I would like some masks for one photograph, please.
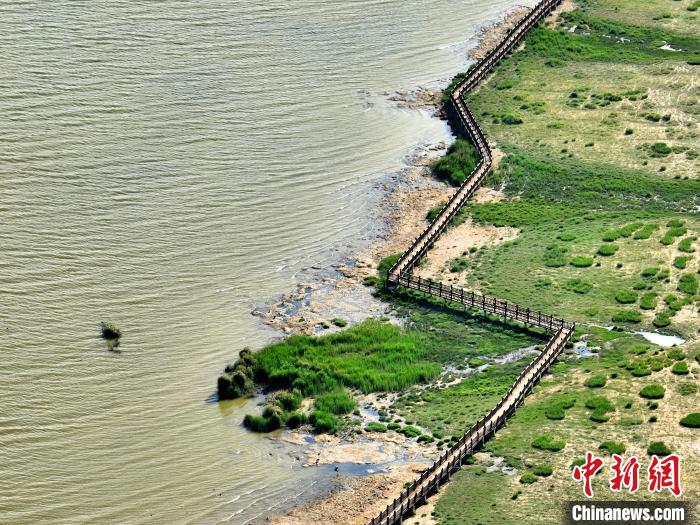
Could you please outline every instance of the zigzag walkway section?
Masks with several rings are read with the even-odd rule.
[[[451,94],[451,103],[459,125],[476,147],[480,158],[478,165],[448,201],[433,222],[418,236],[388,273],[388,281],[391,285],[409,288],[461,305],[548,330],[553,335],[546,346],[520,374],[507,393],[495,407],[462,436],[460,440],[448,449],[377,516],[367,525],[391,525],[399,523],[418,506],[424,503],[429,495],[437,491],[440,485],[448,480],[453,473],[498,430],[515,411],[549,367],[558,357],[571,337],[575,328],[574,323],[495,298],[418,277],[412,275],[413,268],[436,241],[457,213],[477,189],[492,166],[492,154],[484,135],[463,99],[463,94],[478,84],[502,58],[515,48],[525,34],[549,14],[562,0],[542,0],[473,68]]]

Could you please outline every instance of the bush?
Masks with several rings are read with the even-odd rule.
[[[682,383],[677,386],[677,390],[679,394],[684,396],[696,394],[698,391],[698,387],[696,383],[690,382],[685,382],[687,383]]]
[[[605,375],[595,375],[588,378],[584,383],[585,386],[591,388],[600,388],[606,386],[607,379]]]
[[[510,125],[518,125],[523,123],[523,119],[520,117],[516,115],[508,113],[500,115],[500,119],[503,124]]]
[[[686,375],[689,373],[689,369],[687,363],[684,361],[679,361],[681,362],[676,362],[671,369],[671,373],[678,375]]]
[[[270,432],[281,427],[283,421],[278,409],[275,407],[267,406],[263,412],[263,416],[259,416],[247,414],[244,418],[243,424],[248,429],[255,432]]]
[[[534,467],[533,472],[536,476],[545,477],[552,475],[553,469],[551,465],[547,464],[541,464]]]
[[[611,256],[613,255],[619,250],[619,246],[614,244],[604,244],[599,247],[598,252],[597,250],[598,255],[605,256]]]
[[[592,265],[594,261],[593,258],[585,256],[575,256],[571,258],[570,264],[575,267],[580,267],[580,268],[593,266]]]
[[[239,357],[234,364],[225,366],[224,373],[217,379],[217,391],[219,400],[230,399],[251,395],[255,391],[254,373],[256,362],[256,357],[249,348],[245,348],[239,353]]]
[[[692,253],[696,250],[692,247],[693,240],[694,241],[698,239],[695,237],[688,237],[684,239],[678,244],[678,247],[679,251],[687,253]]]
[[[348,323],[346,320],[338,318],[335,318],[331,320],[331,322],[332,324],[338,327],[344,327],[348,325]]]
[[[632,375],[635,377],[644,377],[650,375],[651,375],[651,370],[649,367],[641,365],[637,365],[632,371]]]
[[[544,413],[546,418],[552,420],[560,420],[564,419],[565,415],[564,408],[560,405],[546,406]]]
[[[399,430],[401,427],[402,426],[398,423],[394,422],[387,424],[387,430]]]
[[[586,408],[593,410],[601,410],[605,412],[614,411],[614,406],[606,397],[602,396],[597,396],[588,399],[585,404]]]
[[[672,153],[672,149],[664,143],[658,142],[651,145],[651,151],[657,156],[665,156]]]
[[[417,428],[413,426],[409,425],[402,427],[402,429],[398,432],[404,435],[408,438],[412,438],[417,437],[421,435],[421,431]]]
[[[622,322],[637,323],[641,322],[642,318],[641,313],[635,310],[616,310],[611,317],[613,322]]]
[[[666,354],[669,359],[671,359],[675,361],[681,361],[685,359],[686,355],[681,349],[675,348],[670,349]]]
[[[341,415],[350,413],[355,407],[355,401],[344,391],[336,391],[323,394],[317,397],[314,403],[315,409],[332,414]]]
[[[700,428],[700,413],[696,413],[689,414],[680,420],[680,424],[685,427],[692,428]]]
[[[605,410],[597,409],[591,413],[590,418],[591,420],[595,422],[602,423],[609,421],[610,417]]]
[[[665,392],[665,388],[661,385],[652,383],[652,384],[647,385],[640,390],[639,394],[642,398],[649,399],[660,399],[664,397]]]
[[[622,442],[611,440],[606,441],[602,442],[598,449],[603,450],[609,452],[607,453],[622,455],[626,451],[626,447]]]
[[[532,484],[536,482],[538,478],[537,477],[537,476],[532,473],[524,473],[520,478],[519,482],[522,484]]]
[[[423,434],[418,437],[417,442],[422,443],[431,443],[435,440],[432,436],[425,434]]]
[[[550,434],[545,434],[538,436],[531,442],[531,446],[536,449],[545,450],[556,452],[562,450],[566,444],[564,440],[560,438]]]
[[[637,302],[637,293],[631,290],[621,290],[616,293],[615,298],[616,301],[621,304],[629,304]]]
[[[652,322],[654,326],[658,328],[662,328],[667,326],[671,324],[670,315],[671,317],[670,311],[664,311],[657,313],[655,317]]]
[[[690,295],[694,295],[698,293],[698,281],[696,277],[692,274],[683,274],[679,280],[677,289],[680,291]]]
[[[386,432],[388,428],[384,425],[378,422],[369,422],[365,427],[365,431],[368,432],[378,432],[382,433]]]
[[[293,411],[299,408],[302,403],[302,399],[301,395],[297,392],[280,392],[273,396],[272,401],[279,405],[284,411],[289,412]]]
[[[648,447],[647,450],[648,455],[665,456],[671,454],[671,450],[664,442],[658,441],[656,442],[651,442]]]
[[[446,181],[455,186],[461,185],[468,177],[478,163],[478,155],[475,147],[469,141],[462,139],[457,139],[448,149],[446,155],[438,160],[434,166],[434,172],[437,177]]]
[[[656,293],[652,292],[647,293],[643,294],[640,300],[640,308],[646,310],[653,310],[657,307],[658,303]]]
[[[315,431],[319,433],[334,433],[337,429],[337,419],[331,414],[320,410],[316,410],[310,414],[309,420],[314,427]]]
[[[304,414],[299,412],[292,412],[287,418],[286,422],[286,426],[292,429],[297,428],[301,426],[306,423],[306,418]]]

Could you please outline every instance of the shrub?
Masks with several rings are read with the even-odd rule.
[[[633,238],[637,240],[647,239],[651,237],[655,230],[658,229],[658,224],[647,224],[635,232]]]
[[[665,456],[671,454],[671,450],[664,442],[658,441],[656,442],[651,442],[648,447],[647,450],[648,455]]]
[[[651,149],[652,153],[656,156],[665,156],[671,153],[672,149],[664,143],[659,142],[652,144]]]
[[[689,414],[680,420],[680,424],[685,427],[692,428],[700,428],[700,413],[696,413]]]
[[[545,477],[552,475],[553,469],[551,465],[547,464],[539,464],[534,467],[533,472],[536,476]]]
[[[315,409],[332,414],[341,415],[350,413],[355,407],[355,401],[344,391],[336,391],[323,394],[317,397],[314,403]]]
[[[692,253],[696,250],[692,247],[693,240],[694,241],[698,239],[695,237],[688,237],[684,239],[678,244],[678,247],[679,251],[687,253]]]
[[[685,359],[686,355],[681,349],[677,348],[673,348],[666,352],[667,357],[675,361],[681,361]]]
[[[575,267],[580,267],[580,268],[593,266],[592,265],[594,261],[592,257],[582,256],[575,256],[571,258],[570,264]]]
[[[590,418],[592,421],[596,422],[601,423],[609,421],[610,417],[606,412],[600,409],[596,409],[591,413]]]
[[[306,423],[306,418],[304,414],[299,412],[292,412],[287,418],[286,423],[287,427],[292,429],[297,428]]]
[[[422,434],[417,438],[417,442],[422,443],[432,443],[435,439],[431,436],[426,434]]]
[[[642,377],[646,376],[651,375],[651,371],[649,367],[638,365],[632,371],[632,375],[636,377]]]
[[[679,280],[677,289],[680,291],[689,295],[694,295],[698,293],[698,281],[696,277],[692,274],[683,274]]]
[[[311,413],[309,420],[314,427],[317,433],[334,433],[337,429],[337,419],[333,415],[321,410],[316,410]]]
[[[531,484],[536,482],[538,478],[537,477],[537,476],[531,473],[524,473],[520,478],[519,482],[522,484]]]
[[[602,410],[606,412],[610,411],[614,411],[614,406],[606,397],[602,396],[597,396],[588,399],[585,404],[586,408],[593,410]]]
[[[478,162],[478,155],[476,149],[469,141],[462,139],[457,139],[448,149],[446,155],[439,159],[434,166],[434,173],[439,178],[447,181],[454,186],[458,186],[465,181],[476,166]]]
[[[646,310],[654,310],[657,306],[658,303],[656,293],[652,292],[649,292],[642,295],[640,302],[640,308]]]
[[[538,436],[531,442],[531,446],[536,449],[545,450],[556,452],[562,450],[566,444],[564,440],[553,435],[549,434],[545,434]]]
[[[687,383],[682,383],[677,386],[677,390],[679,394],[684,395],[692,395],[698,393],[698,387],[696,383],[690,382],[685,382]]]
[[[566,288],[579,294],[584,294],[589,292],[592,288],[591,284],[582,280],[578,278],[573,278],[566,281],[565,286]]]
[[[421,435],[421,431],[417,428],[413,426],[409,425],[403,427],[399,432],[404,435],[408,438],[413,438],[418,436]]]
[[[646,399],[660,399],[664,397],[665,392],[665,388],[661,385],[652,383],[652,384],[647,385],[640,390],[639,395]]]
[[[365,427],[365,431],[368,432],[378,432],[383,433],[387,431],[388,427],[378,422],[369,422]]]
[[[343,327],[347,326],[348,322],[346,320],[338,318],[335,318],[331,320],[331,322],[332,324],[338,327]]]
[[[692,258],[688,256],[679,256],[675,258],[673,262],[673,266],[678,269],[685,269],[689,260]]]
[[[624,134],[627,135],[632,135],[633,133],[633,129],[631,128],[626,128]]]
[[[614,312],[611,318],[613,322],[623,322],[638,323],[642,321],[642,317],[639,311],[633,310],[619,310]]]
[[[564,246],[555,244],[547,246],[544,256],[544,262],[546,266],[551,267],[564,267],[567,263],[566,253],[568,252],[568,248]]]
[[[584,386],[591,388],[600,388],[605,386],[607,379],[605,375],[595,375],[590,377],[585,381]]]
[[[508,113],[500,115],[500,119],[503,124],[510,125],[518,125],[523,123],[523,119],[520,117],[516,115]]]
[[[658,313],[657,313],[655,317],[652,322],[654,326],[658,328],[662,328],[667,326],[671,323],[670,319],[670,315],[671,315],[669,311],[663,311]]]
[[[652,277],[656,276],[659,271],[659,268],[653,267],[648,267],[650,268],[645,268],[641,273],[642,278],[643,277]]]
[[[678,375],[686,375],[689,373],[689,369],[687,363],[684,361],[680,361],[675,363],[671,369],[671,373]]]
[[[278,407],[267,406],[264,410],[262,416],[259,416],[247,414],[244,418],[243,423],[245,427],[254,432],[270,432],[279,428],[280,428],[283,422]]]
[[[616,293],[615,298],[616,301],[621,304],[629,304],[633,303],[637,301],[637,293],[631,290],[621,290]]]
[[[603,450],[609,452],[607,453],[622,455],[626,451],[626,447],[622,442],[611,440],[607,440],[602,442],[598,449]]]
[[[614,244],[602,244],[598,249],[597,253],[602,256],[611,256],[613,255],[619,250],[619,246]]]
[[[302,403],[302,399],[301,395],[297,392],[279,392],[274,396],[273,401],[277,403],[284,411],[289,412],[293,411],[299,408]]]
[[[392,422],[392,423],[387,424],[387,430],[398,430],[402,427],[401,426],[400,424],[396,422]]]
[[[560,420],[564,419],[565,415],[564,408],[560,405],[555,405],[551,406],[546,406],[544,413],[546,418],[552,420]]]

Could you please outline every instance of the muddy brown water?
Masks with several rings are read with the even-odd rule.
[[[423,85],[439,85],[465,66],[464,52],[478,27],[503,11],[512,2],[464,0],[446,6],[434,0],[415,3],[297,1],[255,3],[223,0],[142,2],[70,1],[36,2],[5,0],[0,7],[0,114],[3,123],[0,147],[0,349],[0,522],[9,524],[138,523],[243,523],[302,498],[323,483],[324,470],[300,469],[283,445],[243,430],[239,424],[251,401],[216,403],[211,398],[216,375],[243,345],[259,346],[275,335],[248,314],[253,306],[292,287],[310,266],[324,268],[374,235],[368,217],[379,196],[378,187],[415,145],[449,139],[445,124],[423,112],[397,109],[386,93]],[[101,320],[112,321],[124,331],[120,353],[109,352],[97,333]]]

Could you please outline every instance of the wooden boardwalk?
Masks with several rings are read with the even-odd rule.
[[[399,523],[450,478],[451,473],[460,468],[463,462],[484,444],[504,424],[563,350],[573,334],[575,327],[574,323],[495,298],[414,276],[411,271],[439,237],[457,213],[478,188],[492,166],[492,154],[484,135],[463,99],[463,94],[478,84],[502,58],[515,48],[525,34],[549,14],[562,0],[542,0],[472,69],[451,95],[451,103],[456,117],[464,132],[476,147],[480,158],[478,165],[452,196],[432,223],[414,240],[395,265],[389,270],[388,281],[391,285],[409,288],[471,308],[548,330],[553,335],[546,346],[520,374],[507,393],[495,407],[462,436],[460,440],[448,449],[389,505],[377,516],[367,525],[391,525]]]

